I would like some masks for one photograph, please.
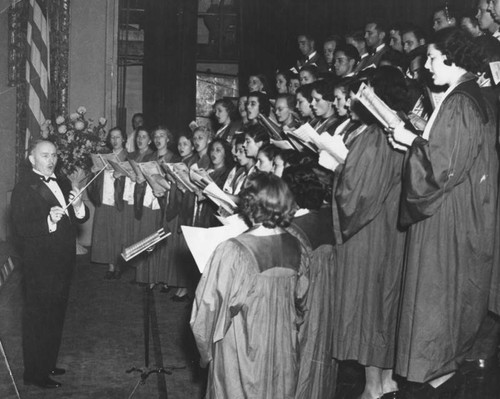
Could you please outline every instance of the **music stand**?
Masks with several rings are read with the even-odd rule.
[[[127,373],[140,372],[140,377],[129,396],[128,399],[132,398],[136,391],[139,385],[144,385],[151,374],[164,374],[171,375],[174,370],[185,369],[187,366],[168,366],[152,368],[149,367],[149,348],[151,325],[151,312],[155,309],[150,306],[154,303],[154,299],[153,288],[150,284],[146,284],[143,293],[143,322],[144,344],[144,367],[141,368],[135,367],[126,370]],[[165,399],[168,399],[168,393],[165,391]]]

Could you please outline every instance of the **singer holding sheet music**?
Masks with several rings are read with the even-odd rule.
[[[476,82],[476,74],[482,66],[477,46],[461,29],[447,28],[437,31],[427,50],[428,59],[425,66],[431,73],[435,85],[448,85],[444,99],[436,108],[428,121],[422,136],[416,136],[402,126],[396,126],[393,139],[407,151],[403,181],[403,190],[400,222],[409,228],[410,238],[406,250],[406,269],[399,330],[396,372],[411,381],[428,382],[425,397],[457,387],[461,379],[460,372],[455,373],[472,345],[487,311],[495,242],[492,238],[497,214],[497,197],[498,159],[495,149],[496,135],[496,118]]]
[[[273,174],[258,174],[249,178],[247,186],[241,193],[242,214],[250,220],[253,226],[250,230],[219,245],[209,261],[197,288],[190,323],[201,357],[201,364],[209,367],[209,371],[206,398],[293,398],[295,393],[298,371],[298,330],[304,310],[303,303],[307,288],[307,270],[309,254],[300,244],[299,240],[282,228],[288,226],[296,210],[296,204],[290,191],[284,182]]]
[[[120,260],[119,256],[124,245],[123,234],[124,214],[123,210],[124,206],[123,195],[125,183],[125,176],[118,176],[109,165],[106,170],[89,186],[88,193],[90,199],[96,207],[93,226],[92,240],[91,261],[98,263],[108,264],[108,270],[105,275],[105,279],[117,279],[121,277],[121,272],[119,264]],[[127,136],[122,129],[115,127],[109,131],[108,136],[106,141],[109,148],[116,156],[119,161],[124,161],[128,158],[125,148]]]
[[[57,162],[56,147],[51,141],[39,140],[32,144],[28,158],[33,168],[14,188],[11,201],[13,224],[20,243],[24,288],[23,331],[24,383],[44,388],[58,388],[61,384],[51,379],[51,376],[63,374],[65,370],[56,367],[71,280],[76,258],[76,223],[83,223],[88,219],[89,213],[82,201],[78,188],[72,188],[68,179],[57,179],[54,173]],[[70,200],[74,200],[72,204],[65,209]]]

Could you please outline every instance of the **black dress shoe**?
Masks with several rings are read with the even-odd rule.
[[[186,295],[180,296],[174,295],[171,299],[172,301],[177,302],[190,302],[190,298],[188,294],[184,294]]]
[[[109,270],[105,273],[104,278],[104,279],[109,280],[114,279],[114,274],[115,272],[113,271],[109,271]]]
[[[54,369],[50,371],[50,375],[57,376],[57,375],[61,375],[65,374],[66,370],[62,368],[59,368],[55,367]]]
[[[62,386],[62,384],[48,377],[46,379],[42,380],[29,380],[25,379],[24,382],[25,385],[32,385],[45,389],[53,389],[58,388]]]

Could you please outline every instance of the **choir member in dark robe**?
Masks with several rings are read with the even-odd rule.
[[[225,140],[219,139],[215,139],[209,143],[208,153],[211,161],[210,167],[206,170],[211,181],[213,181],[218,187],[222,189],[231,169],[233,164],[231,151],[229,145]],[[219,225],[221,224],[215,216],[218,209],[216,205],[210,200],[207,198],[200,201],[200,207],[195,224],[200,227],[211,227]]]
[[[318,80],[319,78],[319,71],[316,65],[307,65],[303,67],[302,67],[299,72],[300,82],[301,85],[311,84]]]
[[[123,195],[125,183],[125,177],[118,175],[110,166],[95,180],[89,188],[89,196],[96,208],[95,210],[92,237],[91,262],[108,264],[108,270],[105,275],[106,279],[120,278],[121,274],[120,259],[120,255],[124,246],[124,242],[122,233],[124,220],[123,213],[124,204],[123,199]],[[116,127],[109,131],[107,141],[108,146],[121,162],[127,160],[127,153],[125,149],[126,139],[126,135],[120,128]]]
[[[289,80],[288,85],[288,93],[291,94],[295,94],[297,89],[301,86],[300,82],[300,78],[298,74],[299,73],[292,73]]]
[[[284,128],[293,129],[297,128],[300,125],[294,111],[295,105],[295,96],[288,94],[281,94],[277,96],[274,108],[274,112],[278,123],[279,124],[279,128],[284,129]]]
[[[66,178],[56,178],[54,173],[57,162],[57,153],[54,144],[45,140],[37,140],[32,143],[29,154],[29,160],[33,168],[14,187],[11,200],[12,220],[21,253],[23,286],[22,337],[24,368],[24,383],[47,389],[59,388],[61,384],[49,377],[64,374],[65,370],[56,366],[63,330],[65,315],[76,258],[76,223],[84,223],[89,218],[89,211],[82,202],[79,190],[71,187],[70,181]],[[68,205],[67,210],[62,209]]]
[[[196,164],[199,168],[204,169],[208,169],[210,165],[210,158],[208,154],[208,146],[212,138],[212,132],[208,127],[204,126],[200,126],[194,130],[193,135],[193,142],[196,153]]]
[[[318,133],[329,132],[331,135],[338,124],[338,118],[333,107],[334,95],[333,97],[334,87],[333,83],[326,80],[321,80],[316,82],[312,86],[312,91],[311,95],[312,99],[311,104],[312,109],[317,119],[317,123],[313,127]]]
[[[239,97],[238,101],[238,105],[237,107],[239,115],[240,115],[241,121],[242,126],[244,126],[249,123],[248,122],[246,107],[246,104],[248,99],[249,98],[245,95]],[[241,133],[241,131],[237,131],[239,132],[235,132],[235,134]]]
[[[236,108],[231,99],[227,98],[223,98],[216,101],[214,105],[214,113],[217,123],[219,127],[215,134],[215,138],[222,138],[230,143],[236,131],[240,129],[241,125],[237,119],[237,112]]]
[[[253,74],[255,75],[250,75],[248,79],[248,92],[261,92],[267,94],[269,94],[269,88],[266,76],[262,74]]]
[[[354,98],[360,83],[350,86],[350,98],[348,102],[350,113],[362,117],[366,127],[343,137],[346,154],[344,163],[337,168],[334,186],[333,205],[334,224],[341,234],[337,239],[335,263],[334,293],[335,297],[333,343],[334,357],[340,360],[355,360],[365,367],[366,385],[360,399],[374,399],[382,396],[393,397],[398,387],[393,377],[397,313],[400,291],[405,237],[405,233],[398,228],[398,213],[401,190],[401,174],[403,154],[392,149],[381,126],[367,115],[367,110]],[[375,74],[371,83],[376,94],[380,97],[393,109],[400,110],[401,105],[407,103],[404,77],[398,69],[391,67],[381,67]]]
[[[152,176],[159,184],[162,188],[157,191],[148,183],[142,200],[143,208],[143,220],[141,224],[143,237],[150,235],[159,229],[164,228],[166,232],[171,232],[175,223],[171,220],[166,220],[165,216],[167,207],[171,197],[170,185],[160,175]],[[162,284],[165,289],[169,273],[167,260],[169,256],[170,244],[173,236],[169,236],[155,246],[153,251],[148,252],[144,263],[136,267],[136,281],[140,283],[149,284],[151,288],[156,284]],[[178,161],[179,157],[168,148],[168,143],[172,140],[173,136],[169,129],[164,126],[158,126],[153,131],[153,140],[156,150],[151,159],[158,162],[173,163]]]
[[[171,299],[175,302],[189,301],[188,290],[194,291],[194,285],[199,275],[181,229],[181,225],[193,225],[195,201],[197,195],[189,191],[182,192],[174,182],[172,182],[170,200],[166,212],[165,217],[171,224],[171,240],[167,255],[167,275],[166,282],[169,287],[178,287]],[[178,138],[177,149],[182,161],[185,165],[186,172],[196,162],[196,156],[190,133],[181,133]]]
[[[289,187],[299,207],[288,230],[301,240],[312,253],[310,264],[309,288],[305,303],[304,323],[299,332],[299,373],[295,399],[314,399],[333,398],[335,394],[337,371],[337,362],[333,359],[332,348],[332,332],[335,327],[333,323],[333,303],[334,297],[332,288],[334,284],[333,250],[333,237],[331,221],[331,208],[325,205],[326,192],[311,164],[288,167],[284,170],[283,179]]]
[[[190,323],[201,357],[200,364],[209,366],[208,384],[205,398],[257,398],[261,399],[294,398],[298,372],[298,331],[302,321],[303,301],[307,291],[307,277],[309,253],[294,236],[284,230],[289,224],[297,207],[285,182],[273,175],[259,173],[250,178],[241,194],[242,213],[252,225],[251,229],[237,237],[221,243],[210,258],[196,291]]]
[[[134,182],[128,177],[125,178],[125,184],[123,196],[124,203],[122,231],[123,229],[123,238],[125,246],[130,246],[143,239],[148,233],[148,227],[150,222],[143,218],[143,201],[147,186],[147,183],[143,176],[136,176]],[[135,139],[135,151],[128,154],[128,159],[139,163],[152,161],[154,158],[154,152],[151,147],[152,142],[149,131],[143,127],[139,127],[136,132]],[[128,262],[135,267],[143,262],[148,253],[143,253]]]
[[[272,135],[272,132],[268,129],[278,129],[278,125],[275,121],[270,119],[271,113],[271,104],[269,98],[266,93],[258,92],[251,92],[248,96],[248,100],[246,106],[248,122],[248,126],[257,124],[263,126],[266,130],[268,135]],[[274,118],[274,115],[271,116]]]
[[[234,176],[229,182],[229,176],[224,185],[223,189],[237,205],[239,201],[239,197],[238,195],[243,188],[247,179],[255,170],[255,159],[247,156],[244,148],[245,136],[241,134],[236,136],[234,141],[235,149],[234,157],[238,168],[235,172]]]
[[[491,139],[495,128],[495,119],[488,115],[488,106],[481,93],[474,74],[480,70],[481,57],[477,48],[465,33],[453,27],[436,32],[427,52],[428,56],[426,67],[431,73],[435,84],[448,86],[444,99],[435,109],[420,138],[399,125],[394,131],[394,143],[408,148],[405,163],[400,223],[409,226],[409,235],[406,249],[404,289],[401,306],[396,363],[396,372],[411,381],[425,384],[417,391],[407,393],[409,398],[429,397],[446,392],[451,395],[460,386],[461,376],[457,371],[472,345],[487,310],[492,267],[493,246],[498,244],[492,239],[497,215],[497,194],[498,162],[496,151]]]
[[[243,131],[245,136],[244,149],[247,157],[257,160],[258,150],[264,146],[269,144],[269,136],[265,128],[258,124],[256,125],[247,126]]]
[[[265,173],[273,172],[274,168],[274,161],[275,157],[279,154],[280,150],[272,144],[270,144],[260,148],[257,157],[257,161],[255,165],[257,170],[261,172],[267,172]]]
[[[301,123],[310,123],[313,127],[316,123],[315,116],[312,109],[311,105],[312,99],[311,95],[312,91],[312,85],[303,85],[297,89],[295,94],[296,98],[296,108],[301,120]]]
[[[288,86],[290,74],[288,71],[282,70],[280,70],[276,72],[275,76],[275,80],[276,84],[275,83],[276,92],[279,94],[287,94],[288,92]]]

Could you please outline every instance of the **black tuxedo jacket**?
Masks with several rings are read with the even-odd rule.
[[[72,205],[68,209],[69,216],[64,215],[57,225],[56,232],[49,233],[47,218],[51,207],[61,205],[52,192],[36,173],[30,171],[14,188],[11,201],[12,220],[16,235],[19,241],[25,277],[41,285],[40,289],[52,290],[57,293],[67,281],[75,264],[76,250],[76,223],[84,223],[89,217],[89,209],[85,207],[85,217],[81,219],[76,219]],[[71,185],[68,179],[59,179],[58,183],[67,201]]]

